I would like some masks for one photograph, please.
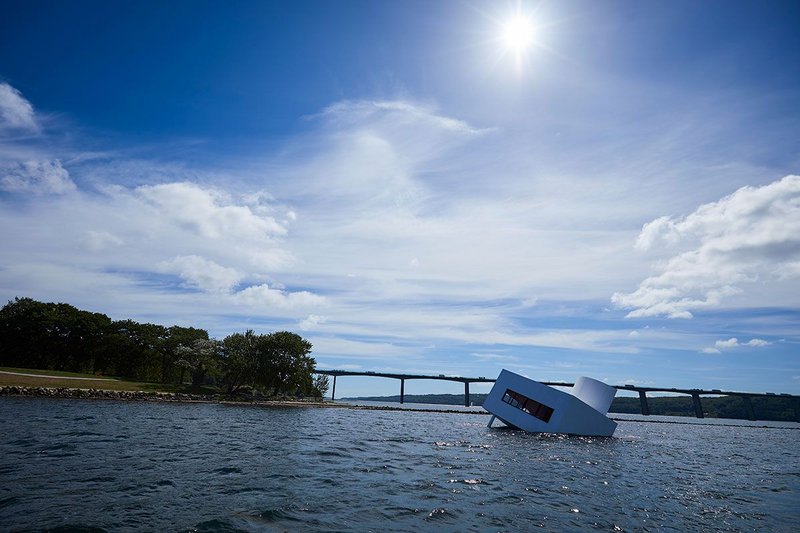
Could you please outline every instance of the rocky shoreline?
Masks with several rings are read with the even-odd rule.
[[[424,413],[478,414],[487,414],[489,413],[442,409],[411,409],[402,407],[386,406],[368,406],[338,403],[316,399],[277,398],[273,399],[235,399],[222,395],[202,395],[183,393],[175,393],[148,391],[120,391],[97,389],[33,387],[25,386],[1,386],[0,391],[0,397],[11,396],[74,399],[162,402],[185,403],[216,403],[229,406],[258,407],[307,407],[346,408],[360,410],[399,411],[410,411]]]
[[[207,403],[225,403],[249,405],[254,404],[286,404],[306,406],[328,405],[317,399],[312,400],[302,399],[283,399],[236,400],[226,396],[218,395],[204,395],[149,391],[121,391],[98,389],[34,387],[22,386],[2,386],[0,390],[0,396],[28,396],[52,398],[97,399],[124,401],[144,401],[194,403],[200,402]]]

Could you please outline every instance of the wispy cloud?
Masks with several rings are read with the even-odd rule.
[[[33,107],[29,101],[25,99],[18,90],[6,83],[0,83],[0,131],[5,129],[16,130],[22,130],[35,132],[39,130]]]
[[[479,361],[483,361],[502,362],[506,363],[519,360],[518,356],[504,354],[490,353],[473,353],[472,356]]]
[[[39,195],[48,194],[63,194],[77,189],[74,183],[70,178],[69,172],[64,168],[59,160],[25,160],[0,163],[0,190],[11,193],[19,193]]]
[[[26,137],[39,135],[40,129],[33,106],[20,92],[6,83],[0,83],[0,191],[14,194],[35,196],[67,193],[75,190],[76,186],[58,158],[49,157],[45,151],[24,144]]]
[[[639,251],[630,245],[637,235],[643,205],[653,201],[648,193],[618,185],[611,170],[595,173],[595,161],[566,173],[542,167],[510,133],[455,118],[434,107],[405,100],[338,102],[304,122],[307,129],[267,156],[225,159],[214,169],[196,163],[150,159],[100,151],[88,158],[63,146],[56,150],[16,141],[3,165],[34,161],[65,178],[62,189],[38,185],[42,193],[15,191],[0,199],[0,230],[5,247],[0,262],[0,295],[63,300],[121,318],[128,316],[207,327],[217,336],[244,329],[299,329],[314,342],[314,354],[329,366],[360,365],[370,368],[416,368],[427,374],[456,366],[481,376],[507,365],[559,379],[573,379],[576,372],[600,372],[623,361],[643,360],[664,347],[693,354],[712,340],[691,330],[620,323],[620,312],[603,308],[614,291],[637,284],[653,255],[662,249],[677,258],[696,249],[715,259],[745,250],[740,236],[712,226],[713,215],[734,220],[730,206],[692,215],[704,223],[669,217],[646,226],[639,236]],[[654,309],[660,294],[666,310],[686,310],[686,293],[702,300],[721,286],[690,280],[698,268],[673,273],[668,257],[661,264],[665,278],[647,290],[652,306],[639,302],[630,309]],[[784,189],[739,222],[745,233],[755,224],[765,233],[792,213],[793,194]],[[793,280],[788,261],[780,262],[774,245],[770,272],[775,284]],[[728,280],[722,287],[751,290],[748,282]],[[677,291],[666,297],[655,289]]]

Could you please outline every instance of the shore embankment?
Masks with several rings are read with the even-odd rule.
[[[253,407],[302,407],[343,408],[361,410],[431,412],[433,413],[484,414],[480,412],[441,409],[410,409],[401,407],[356,405],[315,399],[293,398],[285,398],[235,399],[225,395],[203,395],[184,393],[145,391],[129,391],[59,387],[4,386],[0,388],[0,397],[10,396],[97,400],[136,401],[185,403],[216,403],[228,406]]]
[[[142,391],[135,391],[57,387],[7,386],[2,386],[0,390],[0,396],[28,396],[54,398],[91,399],[126,401],[176,402],[193,403],[199,402],[210,403],[226,403],[248,405],[260,405],[323,406],[342,406],[331,403],[326,403],[318,399],[287,399],[283,398],[273,399],[243,400],[232,399],[223,395],[206,395],[172,392]]]

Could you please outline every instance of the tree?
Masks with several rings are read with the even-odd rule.
[[[328,391],[330,386],[330,381],[328,375],[320,374],[315,374],[313,382],[313,395],[320,398],[324,398]]]
[[[179,365],[177,364],[181,357],[178,350],[182,346],[190,346],[197,340],[208,340],[209,336],[207,330],[189,327],[172,326],[167,329],[167,334],[161,354],[161,383],[183,383],[185,374],[188,369],[186,365]]]
[[[108,374],[144,381],[158,381],[161,377],[161,364],[165,341],[167,337],[167,330],[164,326],[147,323],[142,324],[132,320],[113,321],[104,339],[104,345],[103,352],[96,362],[96,369]]]
[[[203,385],[208,374],[215,372],[218,366],[218,361],[220,342],[212,339],[196,339],[188,346],[182,346],[178,347],[177,352],[180,359],[177,361],[177,365],[185,367],[191,372],[192,382],[193,387]]]
[[[312,349],[312,344],[298,335],[290,332],[282,331],[259,336],[256,343],[258,363],[257,374],[257,382],[270,389],[276,394],[285,394],[293,391],[307,394],[311,393],[313,386],[311,375],[314,369],[315,361],[308,355]]]
[[[60,370],[85,371],[92,370],[106,330],[111,322],[106,315],[79,310],[71,305],[62,303],[42,303],[29,298],[17,298],[0,309],[0,365]]]
[[[327,376],[313,376],[316,361],[310,356],[312,344],[296,334],[286,331],[257,335],[251,330],[230,335],[222,341],[209,339],[208,332],[198,328],[174,326],[168,328],[161,325],[125,320],[113,321],[104,314],[83,311],[64,303],[42,303],[29,298],[17,298],[0,309],[0,365],[44,369],[99,372],[142,381],[182,382],[185,372],[190,371],[193,385],[202,385],[211,377],[219,377],[231,395],[247,384],[273,394],[295,394],[324,396],[329,386]]]
[[[223,339],[221,347],[220,368],[222,379],[228,394],[234,394],[243,386],[248,384],[255,385],[258,363],[257,342],[258,338],[252,330],[247,330],[244,334],[240,333],[231,334]]]

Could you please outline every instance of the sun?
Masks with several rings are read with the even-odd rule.
[[[518,55],[524,53],[534,41],[535,28],[530,18],[523,15],[517,15],[505,23],[502,29],[502,40],[507,48]]]
[[[542,53],[556,54],[550,43],[553,36],[553,27],[559,23],[553,20],[554,14],[543,9],[543,1],[534,4],[532,0],[506,0],[503,6],[499,1],[495,3],[495,11],[481,13],[488,23],[485,30],[487,57],[491,62],[491,68],[495,69],[501,65],[505,68],[511,66],[521,79],[526,79],[535,72],[539,71],[543,64]]]

